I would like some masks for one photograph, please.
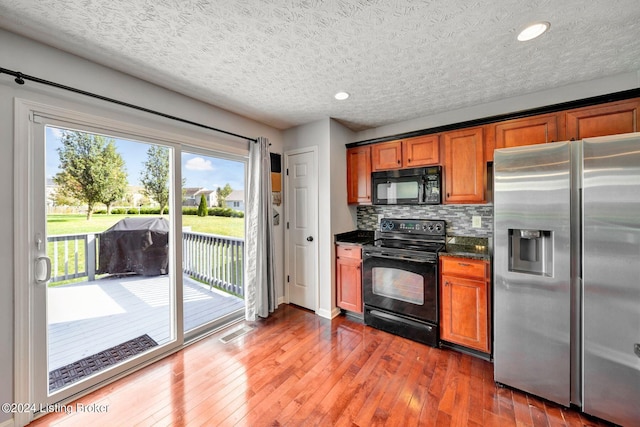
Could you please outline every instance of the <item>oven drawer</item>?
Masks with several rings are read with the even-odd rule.
[[[441,274],[476,278],[484,280],[487,275],[488,263],[482,260],[468,259],[464,259],[453,257],[441,257]]]
[[[336,257],[343,258],[348,258],[361,259],[361,247],[354,245],[350,245],[336,244]]]
[[[399,314],[371,307],[365,306],[364,320],[366,325],[428,345],[432,347],[438,347],[439,343],[439,330],[438,325],[415,320]]]

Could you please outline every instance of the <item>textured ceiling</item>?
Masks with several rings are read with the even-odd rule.
[[[356,131],[592,79],[640,70],[640,1],[636,0],[440,0],[377,0],[158,0],[0,0],[0,27],[16,32],[195,98],[282,129],[331,116]],[[524,43],[516,42],[517,32],[527,23],[540,20],[551,21],[550,31],[537,40]],[[335,101],[332,94],[343,89],[352,95],[347,101]]]

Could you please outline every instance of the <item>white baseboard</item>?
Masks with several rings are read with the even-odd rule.
[[[330,318],[334,318],[340,315],[341,313],[341,311],[339,307],[335,307],[332,311],[332,317]]]
[[[5,421],[1,423],[0,422],[0,427],[14,427],[14,419],[12,418],[10,419]]]
[[[320,309],[315,313],[319,316],[330,320],[339,315],[341,310],[337,307],[330,311],[325,309]]]

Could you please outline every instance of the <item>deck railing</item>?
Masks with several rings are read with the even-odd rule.
[[[195,232],[183,231],[183,273],[213,287],[244,298],[243,274],[244,260],[244,239]],[[50,254],[52,265],[52,275],[50,283],[54,283],[79,278],[86,277],[90,281],[95,280],[98,256],[98,244],[100,233],[86,233],[49,236],[47,253]]]
[[[193,232],[183,232],[183,273],[209,285],[244,298],[243,276],[244,254],[244,239]]]
[[[71,234],[51,236],[47,237],[48,244],[47,253],[50,254],[52,269],[51,283],[59,282],[82,277],[87,277],[89,281],[95,280],[95,276],[97,261],[97,240],[99,237],[99,233],[87,233],[85,234]]]

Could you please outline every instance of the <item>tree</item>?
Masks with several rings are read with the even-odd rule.
[[[106,147],[103,154],[105,162],[111,166],[107,179],[107,187],[102,198],[101,202],[105,204],[107,208],[107,214],[111,214],[111,207],[114,202],[122,200],[126,192],[128,184],[125,163],[120,154],[115,151],[115,146],[111,141]]]
[[[198,209],[198,216],[203,217],[207,216],[208,214],[208,207],[205,195],[203,194],[202,194],[200,199],[200,203]]]
[[[64,131],[61,138],[61,146],[58,150],[61,171],[54,176],[54,181],[57,185],[61,197],[75,199],[87,204],[87,220],[90,220],[96,203],[101,203],[111,197],[106,196],[111,193],[118,193],[120,183],[116,183],[116,178],[126,176],[124,169],[124,162],[119,154],[115,150],[114,141],[99,135],[90,134],[77,131]],[[126,178],[123,183],[126,187]]]
[[[216,194],[218,207],[226,207],[226,198],[231,194],[233,190],[228,182],[223,188],[218,187],[216,190]]]
[[[147,160],[144,164],[144,170],[141,171],[141,182],[144,188],[145,194],[155,200],[160,206],[160,213],[162,214],[168,205],[169,195],[169,175],[170,171],[169,152],[169,148],[153,145],[151,145],[147,151]]]

